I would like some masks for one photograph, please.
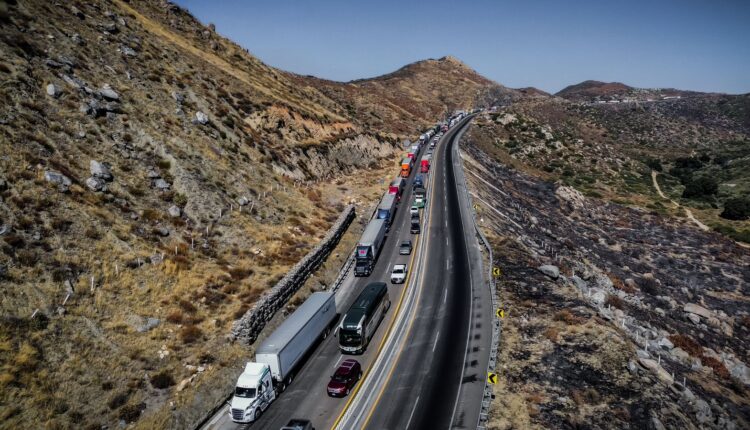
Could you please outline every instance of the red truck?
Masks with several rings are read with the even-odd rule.
[[[389,194],[393,194],[397,196],[397,201],[400,200],[404,187],[405,180],[401,177],[397,177],[390,183],[389,188]]]
[[[429,171],[430,165],[430,158],[429,160],[428,156],[424,156],[421,160],[421,164],[420,162],[421,168],[421,173],[426,173]]]

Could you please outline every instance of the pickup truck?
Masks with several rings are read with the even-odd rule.
[[[279,430],[315,430],[312,424],[309,420],[301,419],[291,419],[284,427]]]
[[[395,264],[392,271],[391,278],[391,283],[396,284],[404,283],[408,272],[407,264]]]

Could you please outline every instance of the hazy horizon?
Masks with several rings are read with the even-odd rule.
[[[573,5],[547,0],[521,4],[480,0],[458,4],[446,2],[412,2],[402,5],[392,1],[357,4],[336,0],[311,4],[280,1],[249,5],[239,0],[228,0],[219,5],[203,0],[176,0],[202,22],[215,24],[218,32],[238,43],[267,64],[290,72],[343,82],[374,77],[389,73],[415,61],[452,55],[486,77],[511,88],[535,87],[551,93],[586,80],[615,81],[637,87],[670,87],[687,90],[741,94],[750,92],[750,80],[746,78],[750,63],[750,2],[726,2],[711,4],[698,1],[637,1],[624,4],[605,4],[586,0]]]

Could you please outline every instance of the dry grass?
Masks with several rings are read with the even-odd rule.
[[[606,305],[622,310],[625,308],[625,301],[619,297],[615,295],[609,294],[611,295],[608,295],[605,301],[605,305]]]
[[[586,320],[585,318],[575,315],[568,309],[564,309],[557,312],[554,316],[554,320],[557,321],[563,322],[569,325],[576,325],[583,324]]]
[[[703,348],[695,341],[689,336],[680,334],[669,335],[669,339],[673,344],[674,346],[682,349],[692,356],[699,358],[703,356]]]

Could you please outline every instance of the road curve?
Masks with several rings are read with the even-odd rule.
[[[223,407],[199,428],[206,430],[277,429],[283,426],[292,418],[303,418],[311,420],[317,430],[330,429],[350,399],[329,398],[326,394],[326,386],[331,375],[340,361],[347,356],[342,355],[338,347],[338,338],[331,336],[320,343],[311,353],[297,373],[293,382],[270,406],[256,423],[249,425],[237,425],[230,420],[228,406]],[[352,357],[361,362],[363,369],[369,369],[377,355],[379,345],[383,342],[385,333],[393,321],[398,303],[408,285],[414,283],[414,265],[417,260],[418,249],[423,248],[419,242],[411,256],[398,255],[398,247],[401,240],[410,239],[418,241],[418,237],[409,233],[410,222],[409,207],[412,200],[412,180],[416,173],[412,172],[405,189],[391,229],[371,276],[363,278],[355,278],[350,271],[336,296],[338,312],[343,315],[361,290],[370,282],[379,281],[388,282],[389,295],[393,305],[378,329],[365,353]],[[407,263],[410,269],[410,283],[395,285],[389,283],[391,266],[398,263]],[[237,368],[238,377],[242,370]]]
[[[476,428],[484,386],[484,380],[491,338],[491,302],[483,274],[481,256],[474,230],[465,190],[456,181],[455,169],[460,169],[457,146],[465,124],[460,124],[447,133],[442,144],[438,146],[433,162],[433,181],[428,208],[430,223],[423,235],[425,253],[416,285],[417,298],[412,308],[404,310],[408,320],[398,345],[393,352],[386,350],[379,360],[391,362],[374,378],[382,378],[381,384],[371,388],[375,390],[358,396],[362,398],[339,424],[337,429],[413,429]]]

